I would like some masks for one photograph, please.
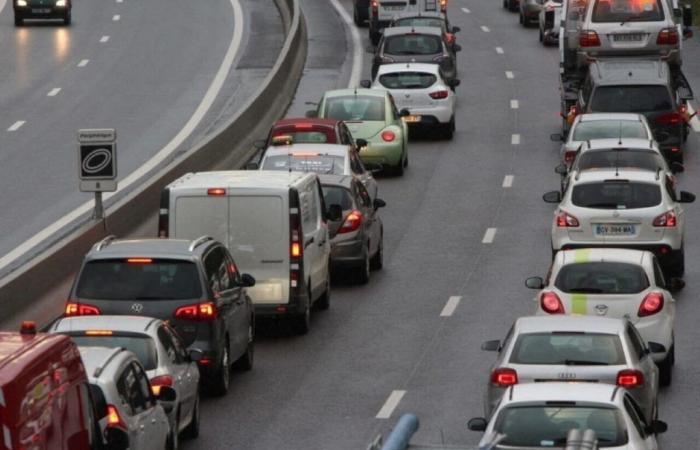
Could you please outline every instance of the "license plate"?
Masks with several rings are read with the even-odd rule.
[[[644,36],[643,34],[614,34],[613,37],[614,41],[619,42],[638,42],[643,40]]]
[[[386,11],[397,11],[402,10],[406,7],[404,6],[383,6],[382,8]]]
[[[627,224],[597,224],[594,226],[595,230],[595,234],[599,236],[631,236],[636,234],[636,226]]]
[[[32,8],[31,12],[35,14],[47,14],[51,12],[51,9],[49,8]]]
[[[421,116],[417,115],[410,115],[408,116],[404,116],[403,119],[405,122],[410,123],[416,123],[421,121]]]

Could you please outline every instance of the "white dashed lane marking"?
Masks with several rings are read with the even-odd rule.
[[[105,43],[109,41],[110,37],[111,36],[106,35],[104,36],[102,36],[100,40],[101,43]]]
[[[514,99],[513,98],[510,102],[510,105],[511,109],[518,109],[519,107],[519,101]]]
[[[514,75],[512,71],[506,71],[505,74],[507,79],[513,79],[514,77]]]
[[[511,144],[514,145],[519,145],[521,141],[521,137],[520,134],[513,134],[511,137]]]
[[[490,244],[494,241],[497,230],[497,228],[488,228],[486,231],[484,236],[482,240],[482,243],[486,244]]]
[[[47,93],[47,97],[48,96],[52,97],[57,95],[61,90],[61,88],[55,88],[51,90]]]
[[[114,22],[115,20],[115,22],[120,20],[121,16],[119,15],[114,15],[112,19]]]
[[[393,412],[407,391],[402,390],[394,390],[389,396],[384,404],[376,416],[377,419],[386,419],[390,418]]]
[[[7,129],[7,131],[12,132],[17,130],[23,126],[26,122],[21,120],[16,122]]]
[[[504,51],[502,47],[495,47],[495,49],[496,53],[500,54],[504,54]]]
[[[462,10],[465,14],[469,14],[471,11],[467,8],[463,8],[465,7],[461,8]]]
[[[503,188],[511,188],[513,184],[514,176],[512,175],[506,175],[504,178],[502,185]]]
[[[489,27],[485,26],[481,26],[482,31],[486,32],[490,32],[490,31]]]
[[[89,59],[84,59],[80,61],[77,66],[80,67],[84,67],[89,63]]]
[[[448,317],[452,316],[455,310],[459,304],[461,300],[461,296],[451,296],[448,300],[443,309],[440,315],[442,317]]]

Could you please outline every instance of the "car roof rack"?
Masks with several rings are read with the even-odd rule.
[[[95,251],[99,251],[103,249],[109,245],[116,239],[116,235],[108,235],[100,241],[95,245]]]
[[[94,370],[93,375],[94,378],[99,378],[101,375],[105,367],[121,352],[127,350],[123,347],[118,347],[111,349],[111,351],[102,363]]]
[[[193,240],[190,245],[188,249],[188,251],[193,251],[199,246],[209,241],[213,241],[213,238],[210,236],[205,236],[201,236],[200,237]]]

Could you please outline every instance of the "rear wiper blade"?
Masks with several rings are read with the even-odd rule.
[[[609,365],[608,363],[599,361],[580,360],[572,359],[567,359],[564,361],[565,365],[588,365],[605,366]]]
[[[594,208],[605,208],[616,209],[618,208],[618,204],[608,203],[591,203],[593,204],[589,204],[585,205],[585,207]]]
[[[599,288],[585,288],[581,287],[583,288],[577,288],[569,289],[569,293],[591,293],[596,294],[603,293],[603,290]]]
[[[136,297],[135,300],[144,300],[142,301],[151,300],[166,300],[169,298],[167,297],[149,296],[145,296],[141,297]]]

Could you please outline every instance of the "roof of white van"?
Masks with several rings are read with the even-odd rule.
[[[276,171],[253,170],[235,170],[231,171],[220,171],[189,173],[171,183],[166,187],[171,189],[182,188],[215,188],[219,187],[226,188],[287,188],[307,179],[317,177],[314,173]]]

